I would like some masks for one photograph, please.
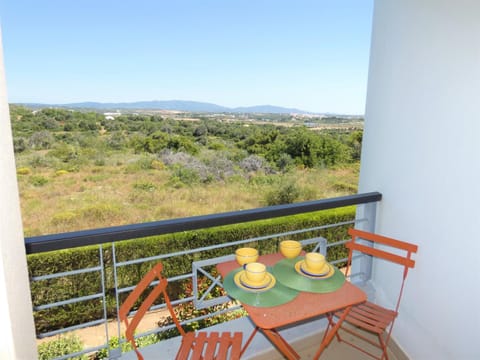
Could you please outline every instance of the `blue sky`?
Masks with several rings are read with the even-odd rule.
[[[210,102],[230,107],[266,104],[297,108],[314,112],[333,112],[351,114],[364,114],[373,0],[141,0],[32,0],[0,0],[0,15],[9,102],[65,103],[86,101],[119,102],[178,99]]]

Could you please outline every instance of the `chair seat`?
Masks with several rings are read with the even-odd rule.
[[[396,312],[367,301],[365,303],[352,307],[345,320],[346,322],[377,334],[382,334],[390,323],[391,324],[397,315]],[[344,313],[341,310],[334,315],[339,317]]]
[[[182,343],[177,355],[176,360],[236,360],[240,359],[242,340],[242,333],[240,332],[231,333],[227,332],[222,333],[216,332],[189,332],[182,338]]]

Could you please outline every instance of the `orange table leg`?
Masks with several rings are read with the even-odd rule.
[[[261,329],[265,335],[277,348],[288,360],[296,360],[300,359],[300,355],[287,343],[275,329]]]
[[[314,356],[313,359],[318,360],[320,356],[323,351],[330,343],[333,338],[336,334],[338,330],[350,311],[351,307],[347,307],[343,312],[342,316],[339,319],[335,325],[329,330],[330,323],[327,327],[326,332],[323,339],[319,349],[318,350]]]

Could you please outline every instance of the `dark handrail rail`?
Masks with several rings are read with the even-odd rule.
[[[54,234],[25,238],[25,245],[27,254],[31,254],[64,249],[112,242],[191,230],[220,226],[278,217],[293,215],[347,206],[363,204],[380,201],[383,196],[378,192],[365,193],[319,200],[260,208],[214,214],[167,220],[102,228],[72,232]]]

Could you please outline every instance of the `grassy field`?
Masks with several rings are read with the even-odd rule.
[[[172,171],[158,162],[152,161],[150,167],[145,169],[138,165],[146,159],[135,154],[113,156],[102,166],[89,165],[82,167],[81,171],[70,171],[48,167],[31,167],[32,154],[17,156],[18,179],[25,236],[31,236],[152,221],[268,206],[267,195],[282,192],[296,192],[294,202],[331,197],[355,193],[358,179],[358,164],[326,169],[316,169],[299,168],[286,174],[269,174],[254,173],[249,176],[233,176],[224,181],[186,184],[172,181]],[[285,185],[292,185],[285,190]]]

